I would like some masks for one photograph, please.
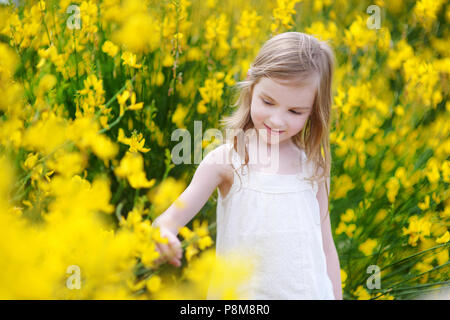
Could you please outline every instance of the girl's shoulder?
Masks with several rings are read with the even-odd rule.
[[[203,161],[210,164],[214,164],[220,172],[220,175],[224,177],[228,180],[233,174],[233,154],[232,145],[229,143],[225,143],[218,146],[212,150],[208,152]]]

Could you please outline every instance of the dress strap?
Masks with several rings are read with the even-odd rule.
[[[231,151],[231,159],[234,169],[238,169],[240,168],[242,169],[242,173],[245,174],[247,173],[247,166],[243,166],[244,162],[235,149],[234,151],[233,144],[231,143],[227,143],[228,149],[230,153]]]

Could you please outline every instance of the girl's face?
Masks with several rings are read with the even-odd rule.
[[[277,79],[276,82],[270,78],[264,77],[253,87],[251,107],[251,118],[256,130],[262,139],[270,144],[277,143],[282,144],[290,141],[292,137],[301,131],[305,125],[311,112],[315,97],[316,89],[316,79],[311,77],[302,82],[297,82],[294,86],[291,81]]]

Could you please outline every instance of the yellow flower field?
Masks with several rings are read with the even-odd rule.
[[[432,293],[450,284],[449,248],[450,244],[450,116],[449,87],[450,57],[448,52],[450,5],[442,0],[399,1],[289,0],[266,1],[206,0],[88,0],[38,0],[17,6],[0,4],[0,299],[205,299],[208,282],[222,299],[240,299],[233,288],[246,277],[245,260],[232,265],[226,282],[212,270],[223,270],[222,261],[214,258],[216,191],[192,222],[179,232],[185,250],[181,269],[167,264],[156,266],[156,243],[165,241],[151,222],[174,202],[190,182],[197,165],[172,163],[171,151],[178,142],[170,138],[175,129],[188,129],[194,139],[194,121],[201,121],[203,130],[219,127],[219,118],[232,112],[235,84],[242,80],[262,44],[273,35],[287,31],[306,32],[331,43],[337,58],[334,86],[330,210],[333,234],[340,260],[344,299],[409,299]],[[217,141],[201,135],[198,149],[191,156],[215,146]]]

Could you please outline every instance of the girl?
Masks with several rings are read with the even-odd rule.
[[[152,223],[169,241],[168,245],[158,244],[158,250],[161,255],[158,264],[167,259],[175,266],[180,266],[182,251],[177,235],[179,229],[190,221],[206,202],[218,186],[216,255],[224,255],[235,250],[248,253],[249,261],[255,268],[247,284],[237,291],[249,299],[342,299],[339,259],[332,237],[328,208],[331,160],[329,141],[330,118],[332,95],[331,91],[334,62],[333,52],[327,44],[317,40],[312,36],[297,32],[286,32],[273,37],[264,44],[251,66],[246,81],[240,82],[241,92],[236,104],[237,110],[223,121],[227,129],[234,129],[232,138],[209,153],[199,165],[189,186],[178,198],[186,205],[182,209],[173,204]],[[259,157],[264,149],[271,153],[264,165]],[[209,291],[208,298],[217,299],[213,292]],[[237,132],[237,128],[244,132],[244,139]]]

